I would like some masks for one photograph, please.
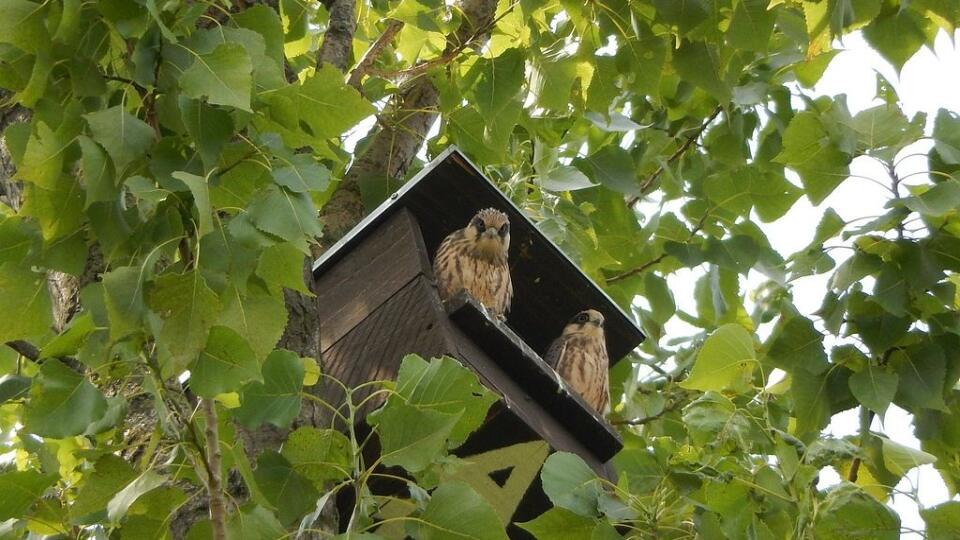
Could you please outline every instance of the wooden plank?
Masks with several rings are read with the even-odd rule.
[[[350,389],[370,381],[395,379],[402,357],[411,352],[428,358],[445,354],[450,350],[441,322],[446,318],[436,299],[436,293],[427,277],[421,275],[414,278],[374,311],[359,324],[323,353],[323,373],[338,380]],[[327,380],[319,396],[330,404],[339,407],[343,402],[345,396],[340,386]],[[376,397],[367,402],[362,410],[362,417],[383,403],[382,397]],[[354,399],[358,402],[374,392],[372,387],[359,392]]]
[[[334,267],[319,277],[317,285],[321,330],[321,351],[325,351],[360,323],[380,306],[418,275],[429,274],[430,266],[416,220],[407,210],[395,213]]]

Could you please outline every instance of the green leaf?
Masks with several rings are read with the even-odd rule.
[[[923,343],[894,351],[890,356],[890,364],[896,369],[899,376],[899,382],[896,399],[897,403],[908,410],[913,411],[923,408],[946,410],[946,406],[944,402],[944,383],[946,376],[946,361],[944,353],[938,346],[928,343]]]
[[[909,299],[905,276],[899,268],[889,264],[884,266],[875,283],[872,300],[881,306],[885,310],[895,316],[901,317],[907,315],[907,310]]]
[[[769,0],[741,0],[736,6],[726,36],[729,43],[736,48],[755,51],[766,51],[776,18],[775,10],[768,9]]]
[[[938,459],[931,454],[925,452],[921,450],[908,447],[885,437],[881,437],[884,466],[895,475],[902,476],[912,469],[922,465],[935,463]]]
[[[0,343],[36,336],[47,332],[52,323],[50,298],[46,279],[43,274],[32,272],[30,268],[11,261],[0,265]]]
[[[592,183],[588,177],[575,167],[569,166],[560,166],[551,170],[545,175],[540,175],[540,184],[544,189],[552,191],[571,191],[593,187],[597,184]]]
[[[299,474],[283,456],[272,450],[267,450],[257,458],[257,467],[254,472],[257,483],[267,499],[277,510],[277,516],[282,524],[288,526],[314,508],[319,493],[310,481]]]
[[[30,393],[30,401],[24,413],[24,425],[29,432],[40,436],[52,438],[63,438],[82,434],[90,424],[102,417],[107,409],[107,403],[102,393],[81,375],[71,369],[56,359],[46,359],[42,365]]]
[[[292,241],[319,236],[321,231],[317,216],[317,211],[307,194],[297,193],[292,193],[276,186],[271,186],[256,196],[248,209],[248,217],[260,231]]]
[[[831,413],[830,393],[827,379],[825,374],[815,374],[805,369],[799,369],[791,374],[790,393],[793,400],[793,411],[792,415],[796,420],[796,428],[794,432],[796,436],[805,439],[812,434],[819,436],[820,430],[826,426],[829,421]]]
[[[228,538],[249,538],[253,539],[280,538],[287,536],[287,532],[274,514],[261,506],[257,505],[253,506],[247,505],[239,511],[232,514],[227,524]]]
[[[209,192],[209,184],[207,178],[191,174],[181,171],[172,172],[172,177],[186,184],[193,196],[194,204],[197,210],[198,215],[197,236],[202,237],[213,230],[213,223],[211,211]]]
[[[494,509],[465,482],[448,482],[442,484],[431,494],[430,499],[417,524],[417,538],[424,540],[460,540],[467,538],[482,540],[504,540],[508,538]]]
[[[10,374],[0,376],[0,405],[12,399],[19,399],[27,394],[31,386],[32,382],[31,378]]]
[[[130,506],[136,502],[140,497],[153,490],[163,485],[167,481],[164,477],[148,469],[142,473],[114,496],[110,500],[106,505],[108,519],[113,522],[117,522],[124,517]]]
[[[5,494],[0,499],[0,520],[4,521],[15,518],[20,519],[24,517],[29,509],[45,490],[57,481],[57,475],[45,475],[36,470],[13,471],[0,473],[0,493]],[[0,4],[0,10],[4,6]]]
[[[375,427],[380,438],[383,464],[387,466],[400,466],[410,472],[415,473],[423,471],[435,460],[442,456],[447,446],[446,442],[461,418],[462,413],[445,413],[404,404],[401,400],[389,400],[383,408],[368,416],[368,421]]]
[[[217,165],[221,151],[233,135],[234,131],[233,120],[228,112],[210,105],[204,101],[189,99],[182,96],[178,99],[179,107],[183,124],[195,145],[204,165],[206,171],[210,171]]]
[[[960,205],[960,181],[951,178],[939,182],[925,191],[917,195],[903,199],[903,204],[914,211],[927,216],[939,217],[955,211]]]
[[[92,471],[87,472],[74,501],[69,510],[71,521],[75,523],[87,523],[94,522],[105,517],[105,510],[108,503],[117,493],[135,479],[137,475],[129,464],[121,458],[112,454],[106,454],[98,459],[95,463]],[[90,516],[94,519],[82,519],[95,512],[103,515]]]
[[[679,385],[684,388],[704,391],[713,390],[720,391],[730,389],[737,391],[745,390],[749,385],[752,374],[757,362],[752,335],[741,326],[730,322],[718,328],[704,343],[698,354],[689,376]]]
[[[178,375],[196,358],[206,345],[210,329],[213,325],[220,310],[220,303],[218,297],[207,285],[204,279],[198,271],[194,270],[184,274],[165,274],[156,280],[148,295],[148,303],[151,309],[162,318],[163,324],[158,336],[162,345],[159,356],[161,371],[164,378]]]
[[[627,195],[640,195],[640,186],[636,174],[636,168],[630,155],[623,149],[615,145],[606,145],[596,152],[585,158],[575,160],[574,165],[586,174],[590,179],[603,185],[608,188]]]
[[[195,99],[206,97],[210,103],[234,107],[241,110],[250,111],[253,66],[249,55],[242,45],[235,43],[223,43],[207,54],[195,54],[195,62],[179,76],[179,85],[185,95]]]
[[[46,189],[54,189],[58,184],[62,171],[65,150],[66,146],[55,132],[45,123],[41,121],[36,121],[33,132],[27,142],[26,148],[17,170],[17,177],[21,179]]]
[[[330,64],[323,64],[318,70],[290,95],[294,102],[304,104],[299,110],[300,118],[309,126],[312,136],[318,139],[324,139],[339,136],[365,118],[375,113],[375,108],[354,89],[345,84],[343,74]]]
[[[56,185],[51,189],[46,189],[30,184],[24,186],[23,205],[21,209],[21,215],[34,217],[39,224],[44,240],[48,241],[74,235],[83,223],[83,194],[79,182],[73,176],[61,175],[56,181]]]
[[[273,351],[284,331],[288,315],[282,298],[249,290],[244,296],[235,288],[231,288],[226,295],[224,309],[217,324],[232,328],[247,340],[259,362],[261,362]]]
[[[812,321],[802,316],[793,316],[780,323],[771,336],[767,344],[767,357],[777,366],[789,372],[794,372],[799,369],[803,369],[813,373],[821,373],[827,369],[827,357],[823,344],[824,336],[814,326]]]
[[[480,75],[474,88],[474,104],[487,122],[485,140],[499,146],[505,145],[520,113],[520,92],[524,79],[524,53],[519,49],[513,48],[505,51],[495,58],[478,60],[476,69],[480,69]]]
[[[666,280],[648,271],[644,277],[644,296],[651,305],[651,318],[659,324],[663,325],[672,318],[676,311],[676,305],[673,296],[669,288]]]
[[[889,508],[882,504],[855,485],[848,483],[843,483],[830,491],[820,505],[816,514],[817,518],[814,524],[814,535],[819,540],[844,540],[854,538],[869,538],[879,540],[897,540],[900,536],[900,521],[898,516]]]
[[[313,296],[305,282],[304,273],[304,254],[293,244],[278,244],[264,249],[257,264],[256,273],[267,283],[268,287],[278,295],[283,287],[298,291]]]
[[[557,452],[548,457],[542,468],[541,477],[544,492],[554,506],[565,509],[584,517],[593,517],[598,516],[600,497],[603,491],[599,480],[595,472],[577,455],[566,452]]]
[[[919,511],[926,525],[927,540],[951,540],[960,537],[960,502],[956,501],[948,501],[931,508],[926,508]]]
[[[93,202],[112,202],[118,200],[120,190],[116,183],[115,174],[113,163],[102,148],[91,139],[85,136],[80,136],[79,141],[82,151],[82,168],[85,185],[86,201],[84,206],[86,210]]]
[[[850,157],[842,152],[830,139],[825,127],[815,113],[804,111],[793,117],[783,136],[783,150],[776,160],[794,169],[800,176],[808,197],[813,204],[820,204],[849,174]]]
[[[946,109],[939,109],[936,117],[932,134],[934,141],[934,146],[941,159],[948,164],[956,165],[960,163],[960,115]]]
[[[402,361],[397,377],[396,392],[407,404],[425,410],[430,410],[453,414],[460,414],[459,420],[449,435],[449,447],[454,448],[461,445],[473,431],[479,428],[485,419],[489,408],[498,399],[497,395],[490,391],[480,383],[475,373],[450,357],[435,358],[428,362],[416,355],[407,355]]]
[[[110,336],[112,341],[116,341],[130,334],[142,330],[142,318],[145,312],[143,293],[142,273],[140,268],[131,266],[117,268],[104,274],[102,279],[104,295],[104,302],[110,322]]]
[[[724,103],[731,99],[731,90],[726,82],[719,52],[716,47],[700,41],[688,41],[684,40],[679,48],[674,53],[673,61],[674,67],[680,76],[705,90],[719,102]]]
[[[597,520],[581,516],[563,508],[551,508],[533,520],[517,524],[518,526],[534,535],[538,540],[578,540],[590,538],[597,524]]]
[[[700,445],[716,444],[729,442],[741,449],[746,449],[750,447],[749,441],[752,433],[752,427],[749,419],[738,411],[736,406],[733,402],[717,392],[709,391],[691,403],[684,409],[682,419],[694,443]]]
[[[235,417],[243,425],[251,429],[268,422],[278,427],[287,427],[296,417],[299,412],[301,403],[301,389],[304,378],[304,365],[296,354],[290,351],[279,349],[272,352],[267,358],[262,367],[263,382],[253,382],[246,385],[241,392],[241,407],[236,409]]]
[[[191,364],[190,388],[201,397],[212,398],[221,393],[238,391],[242,385],[250,381],[261,379],[259,363],[253,351],[243,337],[231,329],[223,326],[213,326],[205,347],[196,361]]]
[[[129,164],[144,156],[154,143],[155,133],[151,127],[142,121],[125,111],[121,104],[113,107],[84,115],[92,134],[93,139],[103,147],[112,159],[118,173],[122,173]]]
[[[863,405],[883,416],[888,406],[896,395],[899,377],[896,373],[889,373],[869,364],[866,368],[852,375],[849,380],[849,387],[855,398]]]
[[[330,171],[315,161],[311,156],[304,154],[296,154],[289,160],[278,158],[278,164],[282,165],[272,171],[273,177],[277,184],[285,187],[294,192],[302,193],[312,191],[322,191],[328,188],[330,177]]]
[[[24,51],[34,53],[49,45],[50,38],[44,23],[47,16],[45,6],[37,3],[24,0],[0,0],[0,43],[8,43],[15,46]]]
[[[886,105],[881,105],[857,113],[851,122],[851,126],[857,134],[858,150],[873,154],[880,149],[891,147],[898,150],[907,144],[914,142],[923,135],[923,122],[909,122],[902,112],[896,106]]]
[[[282,454],[299,474],[308,479],[318,488],[322,489],[328,481],[337,481],[349,478],[354,466],[350,441],[341,433],[332,429],[319,429],[308,426],[299,428],[289,435],[282,448]]]
[[[927,36],[925,28],[930,23],[910,9],[901,9],[897,7],[888,10],[872,21],[863,31],[863,35],[867,42],[888,61],[892,63],[899,73],[905,64],[927,41]]]

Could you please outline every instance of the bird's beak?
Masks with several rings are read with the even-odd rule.
[[[493,228],[488,228],[483,232],[483,236],[490,238],[493,238],[499,235],[497,229]]]

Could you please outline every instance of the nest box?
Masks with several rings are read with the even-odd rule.
[[[634,322],[601,290],[455,147],[448,148],[316,261],[313,267],[319,299],[323,371],[350,388],[369,381],[395,378],[404,354],[415,353],[427,358],[449,355],[475,371],[481,383],[500,396],[483,426],[455,453],[487,468],[488,485],[474,487],[494,501],[503,523],[531,519],[548,507],[537,478],[540,467],[552,449],[579,454],[598,474],[607,475],[605,464],[623,445],[615,430],[576,394],[566,388],[540,356],[575,313],[591,307],[603,313],[610,364],[620,361],[645,338]],[[463,294],[445,305],[440,301],[432,272],[432,259],[443,237],[466,225],[479,208],[494,207],[508,214],[511,224],[510,266],[515,293],[505,324],[491,319],[475,301]],[[341,403],[344,397],[339,386],[328,382],[320,395],[329,403]],[[372,399],[362,413],[366,414],[381,404]]]

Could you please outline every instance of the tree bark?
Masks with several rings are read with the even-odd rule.
[[[324,225],[324,237],[328,244],[340,238],[362,219],[364,211],[358,180],[365,177],[388,177],[398,179],[403,178],[424,141],[429,130],[436,119],[440,93],[428,76],[422,75],[409,82],[397,97],[398,105],[381,118],[380,126],[367,150],[353,162],[334,194],[321,211],[321,219]],[[455,33],[448,35],[445,53],[484,43],[489,36],[496,11],[497,0],[465,0],[458,4],[464,18]]]
[[[356,28],[355,12],[356,8],[356,0],[333,0],[329,7],[330,15],[328,25],[318,56],[318,66],[328,62],[342,72],[346,71],[350,64],[353,38]]]

